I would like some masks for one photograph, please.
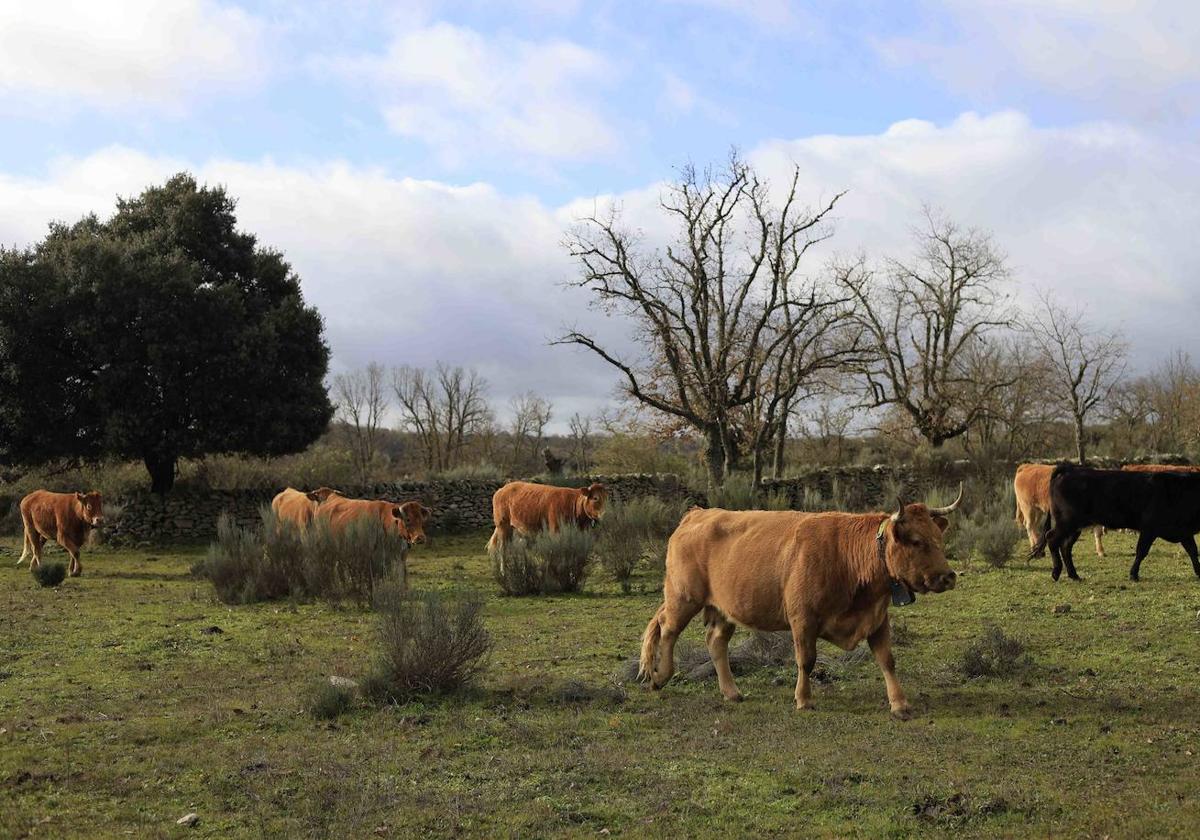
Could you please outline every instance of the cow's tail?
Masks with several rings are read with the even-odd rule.
[[[661,621],[665,615],[666,606],[664,602],[658,609],[649,622],[643,634],[639,664],[638,680],[653,679],[654,664],[657,658],[661,636]]]

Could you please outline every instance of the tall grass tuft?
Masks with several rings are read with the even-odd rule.
[[[743,473],[735,473],[728,476],[723,484],[710,495],[709,507],[738,511],[751,510],[788,510],[793,509],[785,492],[765,493],[761,487],[756,487],[751,476]]]
[[[597,539],[592,531],[583,531],[567,525],[552,533],[546,529],[527,539],[516,536],[502,547],[491,552],[493,576],[504,593],[510,595],[524,595],[580,591],[588,573]]]
[[[469,685],[479,674],[492,643],[482,619],[483,600],[467,595],[450,600],[438,592],[409,593],[395,586],[384,586],[376,592],[375,607],[378,614],[378,632],[379,654],[374,667],[359,684],[363,696],[380,703],[400,703],[419,695],[449,693]]]
[[[36,567],[31,567],[32,575],[41,587],[51,588],[60,585],[66,578],[68,569],[65,563],[43,561]]]
[[[241,528],[227,514],[219,517],[216,542],[211,543],[206,557],[192,568],[193,574],[211,581],[219,599],[225,603],[240,604],[284,598],[303,600],[319,598],[335,602],[350,600],[362,605],[370,603],[378,584],[391,579],[405,585],[407,542],[374,521],[361,521],[335,533],[324,520],[316,520],[304,532],[292,523],[279,521],[269,507],[263,507],[258,527]]]
[[[665,558],[665,543],[685,512],[685,503],[668,503],[657,497],[648,496],[624,502],[613,502],[608,505],[605,516],[600,526],[596,555],[602,567],[612,575],[626,593],[631,591],[631,578],[637,566],[646,557],[651,565],[660,568]]]
[[[980,637],[971,642],[963,652],[960,662],[960,671],[968,678],[1012,676],[1029,670],[1032,666],[1032,660],[1021,641],[1005,634],[998,626],[988,625]]]

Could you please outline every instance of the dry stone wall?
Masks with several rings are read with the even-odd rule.
[[[190,543],[208,541],[215,536],[217,518],[227,512],[241,526],[250,526],[260,521],[260,509],[269,503],[278,490],[201,491],[180,489],[163,498],[148,492],[134,494],[123,499],[121,515],[112,518],[105,537],[112,545],[167,542]],[[346,496],[385,499],[398,502],[417,500],[433,509],[431,531],[482,529],[492,525],[491,499],[495,491],[504,484],[503,480],[460,479],[439,481],[395,481],[364,487],[339,488]],[[627,474],[607,476],[595,476],[571,482],[581,485],[595,481],[603,482],[610,489],[610,497],[618,501],[651,495],[674,501],[704,502],[703,496],[693,492],[675,475]]]

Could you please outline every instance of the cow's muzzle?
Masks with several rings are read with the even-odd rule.
[[[954,588],[956,583],[957,574],[953,570],[931,576],[926,580],[929,590],[936,593],[940,593]]]
[[[424,534],[420,535],[416,535],[411,538],[411,543],[415,545],[425,544],[426,538]]]
[[[97,528],[102,527],[105,521],[103,516],[99,516],[92,518],[91,523],[92,527]]]

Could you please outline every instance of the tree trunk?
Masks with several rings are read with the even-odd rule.
[[[724,480],[725,458],[725,452],[719,428],[709,428],[706,432],[705,462],[708,480],[708,487],[710,496],[714,495],[716,490],[720,487]]]
[[[781,422],[775,442],[775,446],[772,467],[772,476],[775,480],[783,477],[786,440],[787,432],[787,423],[786,418]]]
[[[1085,451],[1085,430],[1082,416],[1075,416],[1075,435],[1078,461],[1080,465],[1086,464]]]
[[[170,454],[156,454],[144,455],[144,463],[151,477],[151,491],[159,495],[165,495],[170,492],[174,484],[177,458]]]

